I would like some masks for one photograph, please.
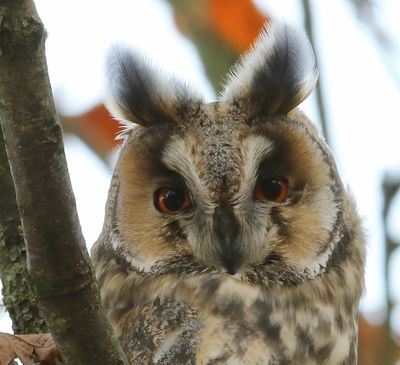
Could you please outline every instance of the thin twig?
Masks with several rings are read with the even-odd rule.
[[[316,60],[317,64],[319,68],[320,76],[316,86],[317,109],[321,126],[322,132],[328,144],[330,145],[330,138],[328,125],[325,107],[324,99],[324,95],[321,76],[322,72],[320,62],[319,64],[318,49],[315,40],[312,12],[310,4],[310,0],[302,0],[303,7],[304,13],[304,21],[307,34],[313,47]]]

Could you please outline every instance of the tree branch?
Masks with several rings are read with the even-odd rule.
[[[328,123],[325,108],[324,98],[324,94],[322,85],[321,68],[319,62],[318,49],[315,38],[312,15],[312,10],[310,4],[310,0],[302,0],[304,15],[304,19],[306,31],[312,45],[314,52],[317,64],[320,70],[320,76],[317,83],[316,88],[317,108],[323,136],[325,137],[327,143],[331,146],[330,136],[328,127]]]
[[[44,52],[44,30],[32,0],[0,0],[0,117],[7,153],[14,182],[18,206],[27,247],[28,266],[40,308],[67,364],[124,364],[123,356],[119,345],[101,306],[99,295],[77,217],[75,202],[68,175],[62,141],[62,133],[52,98]]]
[[[392,177],[387,173],[384,177],[382,184],[383,196],[382,219],[385,239],[384,250],[384,270],[385,278],[384,282],[385,290],[386,312],[386,319],[383,325],[383,335],[381,339],[381,345],[380,358],[383,364],[393,364],[396,360],[396,356],[395,352],[396,348],[396,344],[394,340],[391,324],[392,313],[395,306],[395,303],[390,294],[390,288],[393,281],[397,279],[391,277],[390,272],[390,263],[394,253],[398,245],[396,243],[389,234],[389,229],[388,225],[390,209],[392,207],[394,198],[400,190],[400,180]]]
[[[13,329],[15,333],[34,333],[47,332],[46,324],[39,311],[28,281],[25,244],[20,221],[12,178],[8,162],[3,139],[3,136],[0,130],[0,242],[0,277],[3,284],[3,288],[2,292],[5,306],[11,317],[13,324]]]

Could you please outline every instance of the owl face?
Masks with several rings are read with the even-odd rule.
[[[126,51],[116,51],[110,62],[109,79],[111,111],[126,124],[125,139],[118,163],[120,174],[115,217],[116,221],[114,247],[137,270],[149,275],[168,273],[187,274],[210,272],[233,276],[239,280],[267,285],[293,285],[321,274],[329,264],[335,239],[340,239],[340,208],[343,191],[334,161],[327,147],[307,118],[295,108],[311,91],[316,81],[317,73],[309,44],[298,32],[286,26],[277,26],[269,29],[235,68],[219,101],[207,105],[182,84],[170,79],[158,80],[155,71]]]

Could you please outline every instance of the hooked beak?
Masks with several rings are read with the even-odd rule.
[[[228,273],[232,275],[235,274],[241,262],[241,254],[238,240],[239,228],[239,223],[234,213],[232,206],[224,202],[223,202],[217,208],[216,206],[213,216],[213,221],[214,229],[218,242],[217,253],[221,262],[226,269]]]

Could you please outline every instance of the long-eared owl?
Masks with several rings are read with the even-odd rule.
[[[249,52],[242,57],[228,77],[224,90],[216,102],[206,103],[184,83],[163,75],[125,48],[114,49],[108,61],[108,104],[112,114],[124,124],[122,145],[110,188],[103,231],[91,252],[105,308],[131,364],[248,364],[355,364],[357,360],[357,309],[363,286],[364,242],[360,221],[353,200],[344,189],[332,153],[318,131],[297,107],[314,88],[318,73],[310,43],[301,32],[284,24],[267,26]]]

